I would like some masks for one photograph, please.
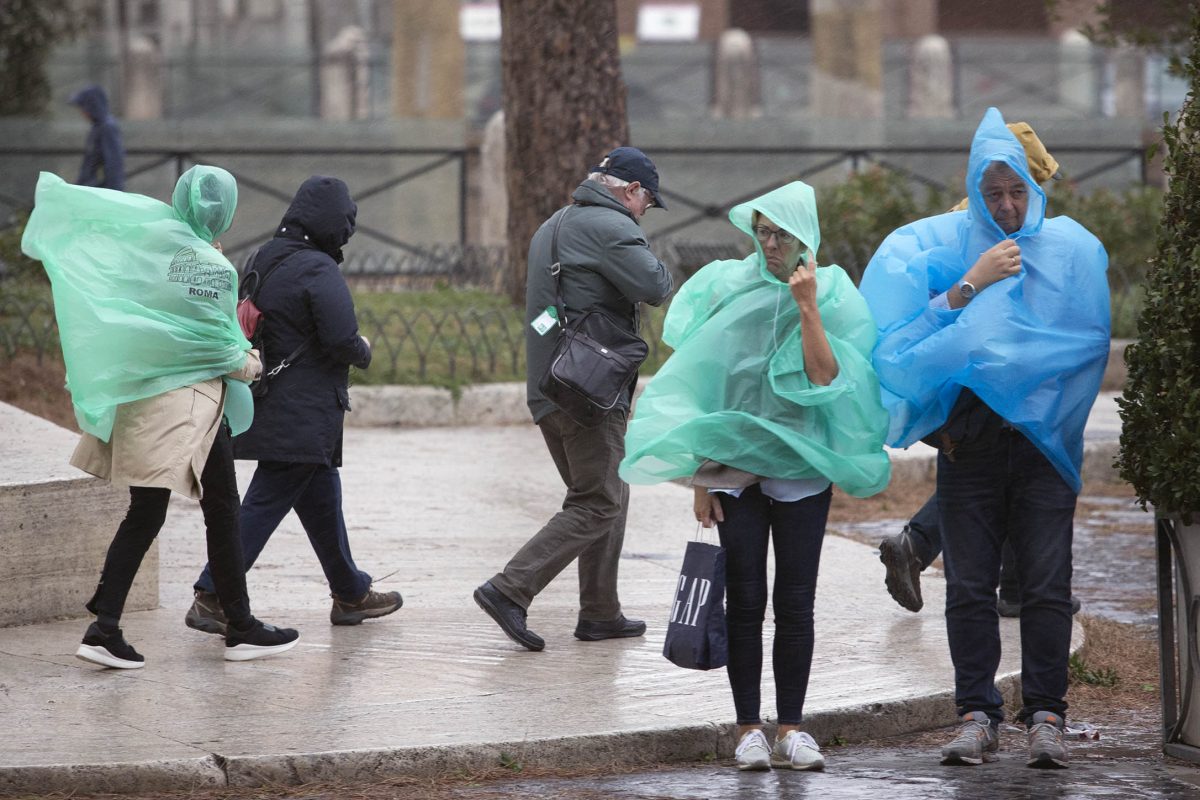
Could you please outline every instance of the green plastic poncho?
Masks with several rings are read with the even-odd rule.
[[[52,173],[40,173],[34,204],[22,241],[22,252],[41,261],[50,278],[66,373],[79,428],[105,442],[110,439],[117,406],[228,374],[244,365],[250,345],[236,320],[237,272],[210,243],[230,226],[237,199],[236,180],[224,169],[196,165],[180,178],[173,194],[173,207],[139,194],[71,185]],[[225,414],[235,435],[249,428],[254,405],[247,384],[227,378]]]
[[[619,472],[628,483],[652,483],[690,476],[707,459],[770,479],[826,478],[853,496],[868,496],[885,488],[890,476],[890,461],[882,446],[889,424],[869,357],[876,339],[875,325],[863,299],[842,267],[818,267],[818,307],[840,373],[830,386],[813,385],[805,375],[798,309],[787,285],[769,272],[762,249],[755,239],[755,252],[742,260],[717,261],[707,265],[682,285],[665,318],[663,338],[675,351],[650,382],[638,402],[626,436],[626,455]],[[752,236],[752,216],[755,209],[795,236],[815,255],[820,239],[814,193],[809,185],[796,181],[731,210],[730,219],[737,228]]]

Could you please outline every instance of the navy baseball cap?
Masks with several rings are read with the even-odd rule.
[[[659,192],[659,177],[655,165],[640,149],[624,146],[613,150],[596,166],[588,171],[608,174],[631,183],[636,181],[651,193],[655,206],[667,209]]]

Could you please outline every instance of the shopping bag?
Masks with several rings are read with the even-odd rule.
[[[663,650],[663,656],[678,666],[690,669],[708,670],[724,666],[728,663],[728,651],[724,604],[725,578],[725,551],[721,546],[696,539],[688,542],[680,574],[675,589],[668,628]]]

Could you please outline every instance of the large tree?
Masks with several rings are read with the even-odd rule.
[[[51,96],[50,84],[46,72],[46,63],[55,44],[74,36],[83,16],[90,13],[91,3],[72,3],[68,0],[3,0],[0,4],[0,116],[37,114],[44,110]]]
[[[625,85],[621,76],[614,0],[501,0],[501,41],[506,150],[506,178],[509,201],[507,238],[510,267],[507,291],[514,303],[523,304],[529,241],[539,225],[567,201],[586,170],[612,148],[628,143]]]

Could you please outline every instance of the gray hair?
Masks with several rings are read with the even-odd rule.
[[[597,172],[592,172],[587,175],[587,179],[613,189],[620,188],[627,186],[632,182],[614,176],[610,174]],[[645,186],[639,186],[639,190],[644,196],[653,198],[652,193]]]

